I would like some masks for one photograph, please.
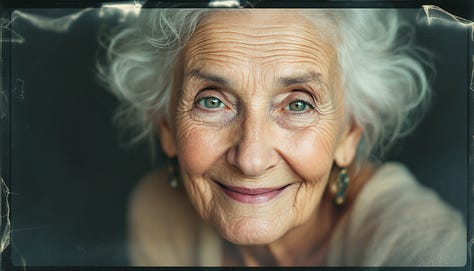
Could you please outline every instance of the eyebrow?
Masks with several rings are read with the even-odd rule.
[[[186,76],[187,79],[193,78],[193,77],[206,81],[208,81],[227,86],[229,86],[229,82],[225,79],[222,77],[216,75],[205,73],[201,71],[198,69],[192,69]]]
[[[297,76],[291,76],[279,78],[279,84],[284,86],[288,86],[296,84],[315,83],[321,84],[322,83],[321,78],[321,74],[319,73],[310,72],[305,74]]]
[[[304,74],[295,76],[288,76],[279,78],[278,81],[279,85],[285,86],[296,85],[294,84],[316,83],[322,85],[321,74],[313,72],[309,72]],[[212,82],[223,85],[228,86],[230,85],[228,81],[224,78],[217,75],[206,73],[198,69],[192,69],[186,76],[187,79],[193,78],[197,78],[206,81]]]

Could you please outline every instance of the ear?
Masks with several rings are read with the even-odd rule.
[[[158,131],[162,148],[165,153],[168,157],[172,157],[176,156],[177,152],[176,143],[175,139],[174,134],[168,121],[163,118],[160,118],[157,123],[158,127]]]
[[[354,159],[356,154],[358,145],[362,134],[362,130],[361,127],[352,122],[343,134],[336,149],[334,157],[336,163],[340,168],[346,167],[350,165]]]

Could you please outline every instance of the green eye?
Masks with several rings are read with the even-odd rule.
[[[222,101],[215,97],[205,97],[200,99],[199,99],[198,103],[206,108],[214,109],[216,108],[220,108],[224,107],[224,103]]]
[[[291,111],[303,111],[307,109],[308,105],[308,103],[304,101],[298,100],[297,100],[288,104],[287,109]]]

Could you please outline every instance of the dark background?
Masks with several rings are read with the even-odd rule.
[[[98,29],[120,24],[119,15],[100,17],[98,9],[82,14],[66,33],[43,30],[26,20],[19,18],[11,24],[11,30],[24,38],[24,43],[12,43],[2,69],[9,69],[10,97],[10,150],[3,145],[2,152],[9,152],[9,178],[11,193],[12,244],[11,251],[12,260],[15,265],[22,265],[23,261],[28,265],[126,265],[126,209],[128,197],[137,181],[151,169],[163,162],[162,157],[152,163],[149,153],[149,147],[143,144],[130,148],[121,146],[117,130],[110,121],[118,102],[97,83],[95,63],[99,48],[97,40]],[[389,158],[403,162],[412,170],[421,182],[437,191],[443,199],[466,215],[468,187],[468,81],[469,71],[468,38],[470,33],[465,28],[439,25],[419,28],[417,40],[435,52],[437,74],[434,93],[434,106],[419,128],[407,138],[401,147],[397,147]],[[78,9],[23,9],[28,13],[54,18],[73,13]],[[403,11],[412,18],[416,11]]]

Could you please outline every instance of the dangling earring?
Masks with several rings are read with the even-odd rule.
[[[177,188],[179,183],[178,178],[178,170],[177,159],[175,158],[171,158],[168,165],[168,181],[169,185],[173,188]]]
[[[346,197],[345,193],[349,185],[350,178],[349,177],[345,168],[343,168],[340,172],[337,181],[332,184],[331,186],[331,190],[334,195],[335,193],[334,202],[337,205],[343,205],[345,201]]]

